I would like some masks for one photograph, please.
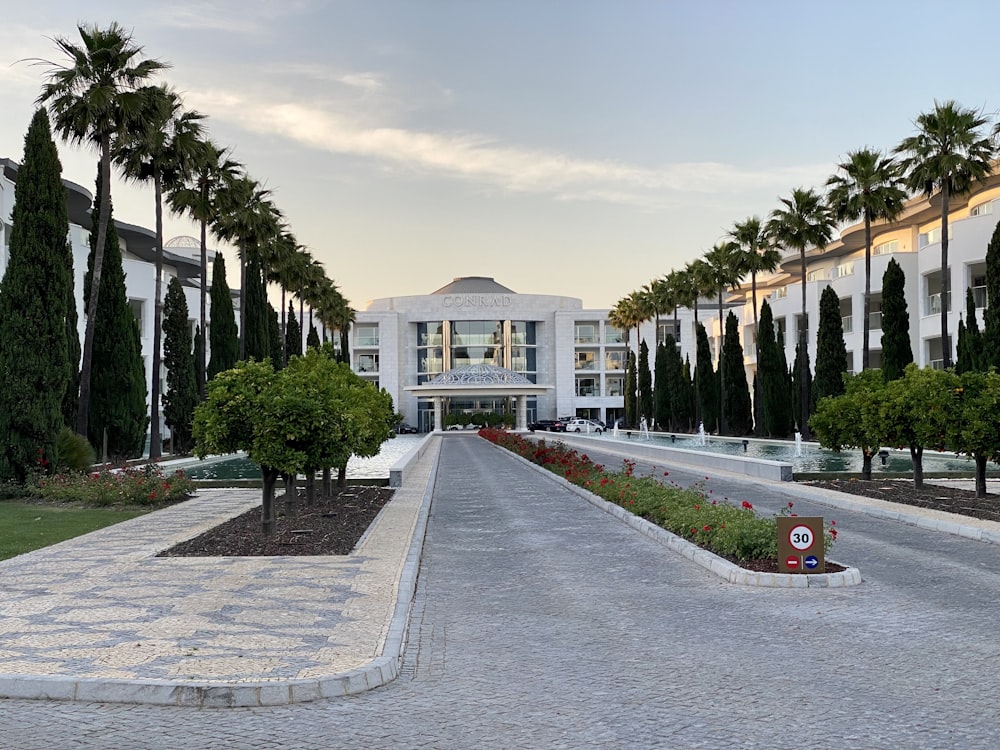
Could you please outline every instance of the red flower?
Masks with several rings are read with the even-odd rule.
[[[792,502],[788,502],[787,506],[789,509],[793,507],[793,503]]]
[[[669,476],[669,472],[668,471],[664,471],[663,474],[663,476]]]
[[[705,525],[703,528],[704,531],[710,531],[710,525]]]
[[[742,507],[743,509],[752,510],[753,508],[752,504],[745,500],[743,501],[742,502]]]

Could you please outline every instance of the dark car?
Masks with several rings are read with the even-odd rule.
[[[528,424],[528,429],[531,431],[535,431],[566,432],[566,424],[559,420],[538,420]]]
[[[398,423],[395,428],[395,432],[398,434],[414,434],[418,433],[418,429],[415,427],[406,423]]]

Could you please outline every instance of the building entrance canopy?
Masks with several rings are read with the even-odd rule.
[[[453,369],[439,375],[429,382],[418,386],[408,386],[403,389],[421,397],[433,398],[435,430],[442,430],[442,399],[456,397],[514,397],[516,404],[516,429],[523,430],[527,428],[526,409],[526,397],[542,395],[553,389],[553,386],[535,384],[520,374],[505,368],[492,365],[478,364]]]

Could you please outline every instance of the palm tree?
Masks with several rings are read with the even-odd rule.
[[[724,333],[723,300],[724,291],[738,285],[742,277],[742,258],[739,247],[735,242],[723,242],[717,244],[703,256],[707,274],[718,291],[718,317],[720,329],[718,344],[718,359],[720,394],[720,434],[725,434],[727,430],[725,411],[725,380],[722,376],[722,353]]]
[[[996,149],[992,139],[980,131],[990,120],[977,111],[960,107],[956,102],[950,100],[943,103],[935,102],[934,111],[920,114],[916,121],[917,133],[903,140],[894,152],[904,155],[901,165],[907,187],[914,192],[922,192],[929,197],[937,190],[941,195],[941,340],[944,368],[950,368],[952,348],[948,333],[948,312],[950,307],[948,258],[949,238],[948,216],[951,198],[969,191],[974,182],[984,179],[990,172]]]
[[[265,272],[267,280],[278,284],[281,290],[281,313],[280,328],[282,340],[282,350],[283,362],[287,363],[286,318],[286,297],[289,290],[293,289],[298,277],[299,269],[306,261],[306,257],[302,253],[303,246],[298,244],[293,234],[285,228],[271,243],[265,259]]]
[[[869,367],[870,323],[872,221],[879,219],[892,222],[902,212],[907,195],[900,185],[901,179],[899,166],[892,158],[884,156],[879,152],[867,148],[848,153],[847,160],[837,165],[841,173],[831,176],[826,183],[829,188],[828,203],[836,219],[842,221],[854,221],[863,217],[865,230],[865,287],[863,301],[863,334],[862,371]]]
[[[799,326],[799,344],[804,363],[807,351],[806,248],[814,247],[822,249],[829,243],[833,229],[833,219],[821,196],[812,189],[797,188],[792,191],[791,197],[779,199],[784,207],[773,211],[767,225],[767,232],[778,246],[799,250],[801,273],[801,320]],[[804,438],[808,438],[808,422],[809,406],[808,379],[804,372],[801,377],[801,410],[799,428]]]
[[[760,354],[758,346],[758,324],[757,273],[769,273],[777,270],[781,257],[780,252],[774,247],[768,235],[763,221],[757,216],[750,216],[742,222],[736,223],[728,235],[739,246],[743,253],[741,264],[744,273],[749,273],[751,277],[751,291],[753,315],[753,335],[755,355],[755,361],[759,362]],[[757,381],[754,377],[754,424],[755,434],[759,435],[761,428],[759,417],[759,393]]]
[[[218,214],[218,194],[230,182],[238,176],[242,168],[240,164],[226,157],[227,151],[208,140],[203,140],[195,157],[190,175],[183,183],[175,186],[168,196],[168,202],[173,213],[186,213],[200,224],[200,254],[201,272],[200,295],[200,317],[201,329],[206,338],[208,281],[207,238],[208,227],[214,224]],[[202,390],[199,396],[204,397],[207,346],[203,346],[200,353],[200,361],[196,364],[202,374],[198,381]]]
[[[185,179],[195,154],[200,147],[202,128],[200,121],[203,116],[195,112],[182,112],[180,96],[163,85],[144,89],[147,99],[141,130],[135,130],[117,144],[113,150],[113,159],[122,168],[125,178],[137,182],[152,181],[154,189],[156,246],[155,251],[155,286],[150,398],[150,441],[149,460],[156,460],[161,457],[162,447],[159,418],[162,320],[163,303],[162,290],[163,241],[163,193]]]
[[[52,66],[38,99],[38,104],[47,104],[53,117],[54,130],[71,143],[90,143],[100,154],[101,190],[96,243],[92,273],[92,289],[100,289],[104,246],[106,242],[111,201],[111,151],[123,132],[134,125],[141,112],[145,95],[140,91],[154,74],[170,66],[152,59],[140,59],[142,48],[132,43],[132,35],[115,22],[103,30],[95,25],[78,25],[82,47],[63,37],[55,39],[56,46],[68,59],[67,65],[44,63]],[[88,306],[81,366],[77,433],[86,436],[88,431],[92,358],[98,294],[91,294]]]
[[[241,360],[246,358],[246,300],[244,296],[247,288],[247,260],[261,261],[261,246],[278,235],[281,215],[270,199],[270,192],[249,176],[243,175],[225,185],[218,195],[218,213],[215,225],[215,233],[219,238],[235,245],[240,258],[241,295],[239,333]]]

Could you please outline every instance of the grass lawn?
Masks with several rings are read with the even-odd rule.
[[[121,510],[32,504],[13,501],[0,502],[0,561],[102,528],[143,514],[149,511],[137,510]]]

